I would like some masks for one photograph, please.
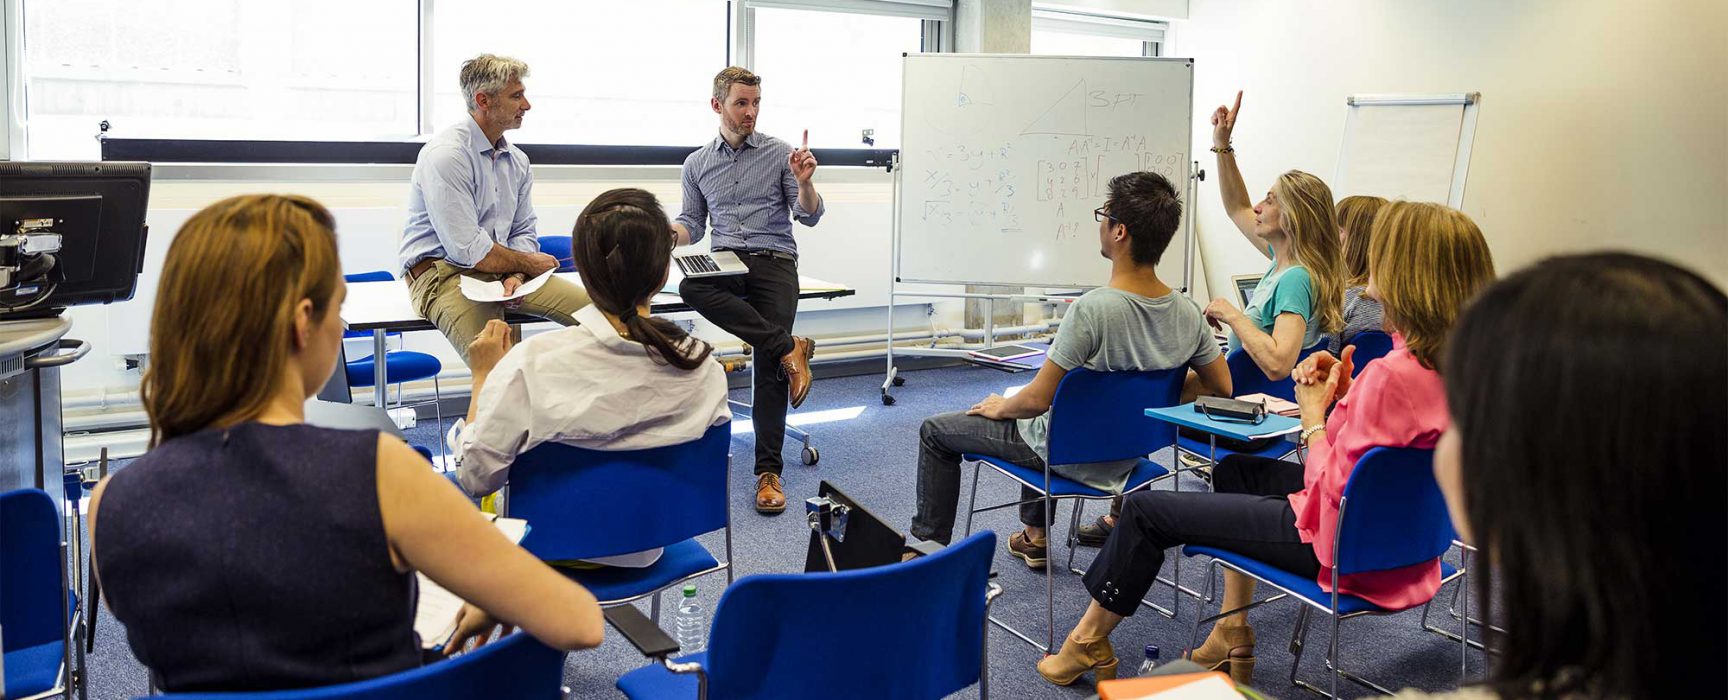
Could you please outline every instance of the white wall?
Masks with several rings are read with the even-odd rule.
[[[1674,259],[1728,288],[1728,1],[1697,0],[1633,3],[1608,0],[1445,0],[1192,0],[1188,21],[1176,23],[1174,55],[1196,58],[1196,124],[1240,88],[1246,92],[1235,141],[1249,191],[1262,193],[1277,173],[1295,167],[1330,179],[1336,166],[1348,94],[1480,91],[1483,97],[1463,209],[1478,222],[1491,244],[1502,275],[1546,256],[1612,246]],[[1214,178],[1203,186],[1197,225],[1211,289],[1228,289],[1229,275],[1262,272],[1265,261],[1241,238],[1222,211]],[[1205,155],[1211,132],[1197,126],[1195,152]]]

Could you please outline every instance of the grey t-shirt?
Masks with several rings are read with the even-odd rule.
[[[1107,286],[1088,291],[1072,304],[1061,324],[1047,356],[1050,361],[1068,371],[1080,367],[1095,371],[1141,371],[1203,366],[1217,359],[1221,353],[1196,303],[1175,291],[1154,299]],[[1053,471],[1092,487],[1110,491],[1120,490],[1136,463],[1135,459],[1115,462],[1053,466]],[[1016,422],[1020,437],[1047,461],[1048,413]]]

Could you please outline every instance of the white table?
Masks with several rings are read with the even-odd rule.
[[[390,281],[352,283],[347,286],[347,296],[339,313],[350,330],[373,332],[373,358],[386,358],[386,333],[437,329],[434,325],[420,316],[413,306],[406,282]],[[857,290],[810,277],[800,277],[800,299],[830,299],[853,295]],[[676,293],[662,293],[656,295],[651,303],[652,312],[659,314],[693,311]],[[375,388],[388,386],[386,362],[375,361]],[[521,313],[509,313],[505,319],[512,324],[543,322],[543,318]],[[385,407],[385,392],[379,389],[374,392],[374,405]],[[577,273],[567,272],[554,275],[580,285]],[[675,288],[677,279],[668,281],[668,288]]]

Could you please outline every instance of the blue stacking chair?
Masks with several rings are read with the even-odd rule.
[[[620,677],[616,686],[631,699],[770,698],[812,696],[836,699],[943,698],[978,682],[981,698],[989,698],[986,616],[1000,589],[987,581],[996,540],[993,532],[981,532],[926,557],[891,565],[830,573],[752,575],[741,579],[724,594],[717,607],[706,651],[640,668]]]
[[[1379,331],[1363,331],[1352,337],[1348,344],[1356,348],[1353,357],[1353,363],[1352,378],[1358,376],[1368,364],[1385,356],[1393,349],[1393,340],[1389,334]]]
[[[434,384],[434,398],[432,402],[439,428],[434,432],[438,439],[440,454],[444,454],[444,441],[438,433],[443,430],[441,411],[441,388],[437,379],[442,369],[440,361],[431,354],[401,350],[386,352],[387,378],[398,390],[397,405],[401,405],[401,387],[404,382],[431,379]],[[376,386],[376,357],[369,356],[360,359],[346,362],[345,370],[349,387]],[[392,281],[396,278],[388,271],[371,271],[345,275],[345,280],[350,283]],[[372,331],[345,331],[344,339],[364,338],[369,340],[374,337]],[[387,337],[400,338],[401,333],[386,333]],[[378,391],[386,391],[385,387],[374,387]]]
[[[1294,401],[1294,381],[1288,377],[1277,381],[1270,380],[1243,348],[1227,354],[1227,363],[1232,381],[1234,395],[1238,396],[1259,393]],[[1210,442],[1179,436],[1177,441],[1178,451],[1192,455],[1202,461],[1202,466],[1214,464],[1222,458],[1239,452],[1225,448],[1213,448]],[[1257,452],[1241,452],[1250,455],[1274,459],[1286,457],[1296,451],[1296,444],[1280,441]],[[1299,352],[1297,364],[1310,355],[1326,348],[1326,341],[1322,340]]]
[[[1291,666],[1291,683],[1329,697],[1337,697],[1337,682],[1341,676],[1389,696],[1392,692],[1365,679],[1339,669],[1338,653],[1340,621],[1356,616],[1393,613],[1357,596],[1337,592],[1339,576],[1406,567],[1439,558],[1449,549],[1455,537],[1448,512],[1432,471],[1433,450],[1375,447],[1360,459],[1347,482],[1339,507],[1334,538],[1334,563],[1330,593],[1323,591],[1314,578],[1288,572],[1248,557],[1217,548],[1190,545],[1183,549],[1186,556],[1204,555],[1213,558],[1206,599],[1211,602],[1218,567],[1227,567],[1279,590],[1282,594],[1195,621],[1189,645],[1193,648],[1202,624],[1290,595],[1304,604],[1290,643],[1295,656]],[[1330,692],[1296,678],[1310,615],[1314,609],[1331,616],[1331,635],[1328,662],[1332,675]],[[1459,571],[1442,560],[1442,584],[1459,575]]]
[[[317,688],[276,691],[226,693],[172,693],[139,700],[467,700],[473,698],[486,698],[498,700],[551,700],[563,697],[562,684],[565,652],[548,647],[526,633],[517,632],[471,652],[414,669],[374,679]]]
[[[696,577],[724,570],[731,584],[732,537],[729,504],[729,465],[730,423],[711,427],[698,441],[637,451],[599,451],[558,444],[542,444],[520,455],[512,466],[504,500],[504,511],[511,517],[526,519],[532,526],[520,545],[545,562],[613,556],[663,547],[665,552],[654,565],[643,568],[558,569],[593,593],[603,606],[621,605],[650,596],[654,621],[659,621],[660,591]],[[726,561],[719,561],[694,537],[723,528],[725,535]]]
[[[539,243],[541,252],[551,255],[557,259],[559,263],[558,272],[576,272],[573,256],[573,237],[565,235],[559,236],[539,236]]]
[[[60,513],[50,495],[39,489],[21,489],[0,494],[0,626],[3,630],[3,659],[3,696],[12,700],[64,697],[75,691],[80,699],[86,696],[87,684],[80,606],[77,596],[69,588],[67,566],[68,553]]]
[[[1080,367],[1068,372],[1059,383],[1049,411],[1047,451],[1051,465],[1081,464],[1134,458],[1139,460],[1123,488],[1123,494],[1148,488],[1154,482],[1172,475],[1171,471],[1147,459],[1148,455],[1174,443],[1175,429],[1171,424],[1147,419],[1143,411],[1177,404],[1187,368],[1154,371],[1093,372]],[[1018,505],[1020,501],[981,508],[976,507],[978,476],[986,466],[1050,498],[1046,513],[1047,539],[1052,528],[1056,504],[1062,500],[1105,500],[1120,495],[1099,490],[1043,469],[1027,468],[991,455],[963,454],[962,459],[976,464],[964,533],[971,534],[973,514]],[[1053,593],[1053,567],[1046,563],[1048,641],[1042,645],[993,616],[990,621],[1048,654],[1054,648]],[[1078,527],[1080,508],[1076,505],[1068,531],[1069,567],[1073,571],[1074,532]],[[1175,611],[1152,605],[1161,612],[1174,617]]]

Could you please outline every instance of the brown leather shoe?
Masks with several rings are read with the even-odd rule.
[[[786,507],[786,502],[780,476],[769,471],[758,475],[755,505],[757,512],[765,514],[775,514],[783,512]]]
[[[792,336],[794,347],[780,361],[780,368],[789,381],[789,400],[791,407],[797,408],[806,400],[812,381],[809,362],[814,352],[814,341],[806,337]]]

